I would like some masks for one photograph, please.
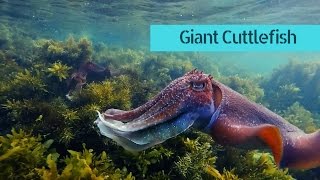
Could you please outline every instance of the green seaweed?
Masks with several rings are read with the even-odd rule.
[[[69,74],[68,71],[72,68],[70,67],[69,67],[63,64],[59,61],[58,61],[54,63],[48,68],[49,76],[49,77],[54,76],[59,78],[59,81],[61,81],[65,79],[67,79],[67,78]]]
[[[3,103],[3,108],[7,110],[7,116],[13,119],[11,123],[13,127],[26,129],[31,130],[35,133],[39,133],[44,134],[53,139],[57,142],[62,142],[68,144],[73,137],[75,132],[71,130],[74,125],[77,124],[80,119],[77,111],[68,107],[65,102],[65,101],[60,98],[57,98],[50,101],[40,101],[36,99],[22,100],[8,100],[4,105]]]
[[[2,84],[1,82],[2,87],[2,91],[1,94],[5,96],[7,98],[12,98],[19,99],[28,97],[29,98],[38,96],[43,95],[47,93],[46,85],[43,80],[43,73],[37,70],[31,70],[25,69],[24,71],[18,72],[11,76],[12,80],[7,83],[3,82]]]
[[[280,110],[284,110],[288,107],[292,105],[293,103],[298,102],[304,107],[308,110],[314,113],[318,112],[320,104],[319,98],[320,96],[320,65],[319,61],[310,62],[306,62],[290,61],[289,63],[282,67],[275,70],[271,76],[263,84],[263,88],[268,90],[265,95],[264,101],[268,103],[272,109]]]
[[[95,104],[99,110],[101,108],[104,109],[111,108],[111,107],[123,109],[128,109],[131,107],[131,103],[130,103],[132,95],[131,95],[129,78],[126,76],[120,76],[111,80],[107,80],[102,82],[96,83],[92,83],[90,84],[79,93],[78,94],[75,98],[87,104]]]
[[[228,148],[225,153],[227,154],[221,160],[224,162],[219,162],[230,168],[233,173],[237,175],[240,179],[253,180],[274,180],[278,179],[289,180],[295,179],[288,173],[288,169],[279,169],[274,163],[273,158],[271,154],[257,151],[243,151],[236,149],[232,148]]]
[[[136,154],[131,155],[131,160],[129,164],[127,164],[129,167],[132,166],[136,169],[139,174],[137,177],[145,178],[149,176],[149,174],[152,174],[152,170],[151,172],[150,169],[155,166],[161,164],[163,160],[164,161],[169,160],[173,154],[174,153],[170,150],[161,146],[158,146],[158,147],[147,150],[139,153],[135,155]],[[160,174],[158,174],[159,177]]]
[[[43,39],[35,41],[34,46],[36,50],[37,48],[38,57],[39,59],[43,59],[47,62],[53,63],[59,60],[61,60],[61,62],[73,67],[77,69],[80,65],[86,61],[91,60],[91,57],[93,52],[92,43],[86,38],[80,38],[77,42],[71,35],[65,42],[61,41],[49,40]]]
[[[44,158],[48,152],[48,149],[51,145],[53,141],[48,139],[44,144],[41,143],[42,139],[40,136],[33,136],[29,133],[22,130],[17,131],[13,129],[11,132],[13,134],[8,134],[5,136],[0,136],[0,169],[1,167],[0,175],[0,179],[33,179],[38,177],[35,168],[41,166],[45,163]]]
[[[83,145],[83,151],[79,152],[71,150],[68,150],[69,154],[71,154],[62,160],[65,165],[59,172],[57,161],[58,157],[50,153],[47,157],[47,167],[38,168],[37,171],[41,178],[42,179],[87,179],[104,180],[102,179],[111,180],[134,180],[135,178],[129,173],[124,170],[114,168],[112,161],[108,158],[106,153],[104,152],[98,155],[94,154],[92,149],[86,149],[85,145]]]
[[[318,107],[319,103],[319,76],[318,63],[291,63],[275,71],[269,79],[265,79],[260,87],[261,78],[248,78],[245,73],[241,73],[241,69],[231,65],[219,62],[198,53],[187,54],[183,53],[150,53],[143,50],[116,48],[103,44],[99,44],[90,41],[86,38],[77,39],[70,37],[64,41],[59,41],[51,39],[39,39],[32,42],[28,39],[24,40],[12,33],[6,26],[1,26],[0,31],[4,32],[0,37],[0,74],[4,75],[0,80],[0,114],[0,125],[2,134],[10,131],[12,127],[23,130],[1,138],[0,151],[0,168],[5,169],[0,176],[14,179],[75,179],[143,179],[292,179],[286,169],[282,170],[276,167],[270,155],[266,153],[224,149],[213,141],[210,136],[193,130],[189,131],[156,146],[135,154],[129,153],[125,151],[111,140],[99,135],[93,123],[97,116],[96,110],[103,111],[109,108],[116,108],[128,110],[143,104],[170,82],[195,67],[210,73],[230,87],[254,101],[267,104],[271,109],[275,109],[288,120],[309,133],[320,127]],[[79,91],[74,93],[72,101],[66,100],[65,95],[68,91],[67,80],[73,71],[77,71],[82,64],[88,60],[109,66],[113,77],[101,81],[89,82]],[[308,171],[302,172],[289,172],[298,177],[316,177]],[[22,51],[16,48],[21,42],[23,46],[30,47]],[[53,139],[54,143],[50,146],[57,149],[58,154],[48,149]],[[87,144],[91,149],[87,149],[82,143]],[[28,144],[19,145],[20,141]],[[40,144],[48,139],[48,143]],[[20,170],[14,169],[16,164]],[[39,139],[38,134],[44,135]]]
[[[311,112],[307,110],[297,102],[296,102],[289,107],[282,113],[284,118],[291,123],[308,133],[315,132],[318,128],[316,123],[315,125],[315,121]]]
[[[187,137],[185,141],[184,139],[184,145],[185,143],[187,149],[187,153],[183,156],[179,158],[177,162],[175,162],[175,167],[178,173],[182,175],[180,176],[184,179],[203,179],[204,176],[207,175],[206,169],[209,165],[209,167],[214,167],[214,164],[216,160],[216,158],[212,153],[212,148],[210,144],[210,143],[199,144],[199,139],[191,140]]]
[[[257,102],[261,102],[264,95],[264,91],[259,85],[257,80],[245,78],[242,78],[236,75],[237,76],[228,76],[230,77],[221,78],[221,81],[228,86],[234,90],[245,96],[251,100]]]

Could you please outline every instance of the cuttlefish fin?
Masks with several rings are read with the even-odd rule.
[[[262,145],[267,146],[271,151],[273,155],[275,162],[279,166],[282,158],[283,152],[283,142],[281,134],[279,128],[273,125],[267,124],[253,126],[241,125],[231,122],[236,122],[238,121],[233,121],[229,119],[223,118],[214,123],[213,127],[211,132],[213,137],[221,144],[231,145],[245,147],[254,146],[254,148],[258,148]]]
[[[260,125],[260,126],[255,128],[256,130],[256,132],[260,140],[262,140],[271,150],[275,161],[277,166],[279,166],[282,158],[283,152],[283,142],[281,134],[279,128],[273,125],[265,124],[267,125]]]
[[[310,134],[298,135],[292,135],[292,143],[289,143],[285,144],[284,149],[285,151],[284,156],[281,162],[281,166],[285,167],[289,167],[299,169],[307,169],[314,168],[320,166],[320,131],[318,131]]]

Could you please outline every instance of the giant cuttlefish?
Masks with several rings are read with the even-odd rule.
[[[202,131],[211,135],[215,141],[223,145],[229,145],[239,147],[262,148],[269,148],[273,154],[276,164],[282,167],[299,168],[306,169],[320,166],[320,131],[311,134],[307,134],[281,117],[261,105],[255,103],[221,83],[215,80],[210,76],[196,70],[193,70],[172,82],[151,100],[139,107],[130,111],[124,111],[116,109],[110,109],[103,113],[99,113],[99,117],[95,122],[99,128],[102,134],[114,140],[123,147],[128,150],[137,151],[143,150],[160,143],[183,132],[189,128],[194,127]]]

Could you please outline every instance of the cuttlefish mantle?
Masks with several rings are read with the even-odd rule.
[[[245,97],[219,82],[215,80],[210,76],[196,70],[194,70],[172,82],[155,97],[143,105],[130,111],[125,111],[114,109],[110,109],[103,113],[99,112],[99,116],[95,122],[99,128],[102,134],[114,140],[126,149],[133,151],[139,151],[163,142],[168,139],[178,135],[192,126],[202,131],[211,135],[215,141],[223,145],[236,146],[234,147],[266,148],[270,149],[278,166],[284,167],[299,168],[306,169],[320,166],[320,131],[311,134],[307,134],[278,115],[264,107],[249,100]]]

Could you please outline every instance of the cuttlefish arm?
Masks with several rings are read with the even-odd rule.
[[[162,123],[156,126],[152,126],[151,128],[146,128],[138,131],[132,132],[127,132],[119,131],[109,126],[103,118],[99,112],[99,117],[96,121],[97,126],[100,128],[100,132],[105,136],[109,137],[115,141],[120,145],[126,149],[130,151],[140,151],[161,143],[170,138],[174,137],[183,132],[193,125],[198,116],[197,114],[191,113],[184,114],[177,118],[169,121],[168,123]]]
[[[225,145],[230,145],[240,147],[257,148],[266,147],[270,148],[273,154],[276,164],[282,167],[288,167],[302,169],[307,169],[320,166],[320,131],[310,134],[306,134],[301,130],[288,122],[281,117],[264,107],[260,105],[250,101],[246,98],[218,81],[212,80],[213,88],[213,93],[218,101],[220,111],[219,116],[215,120],[213,124],[205,131],[211,135],[219,143]]]

